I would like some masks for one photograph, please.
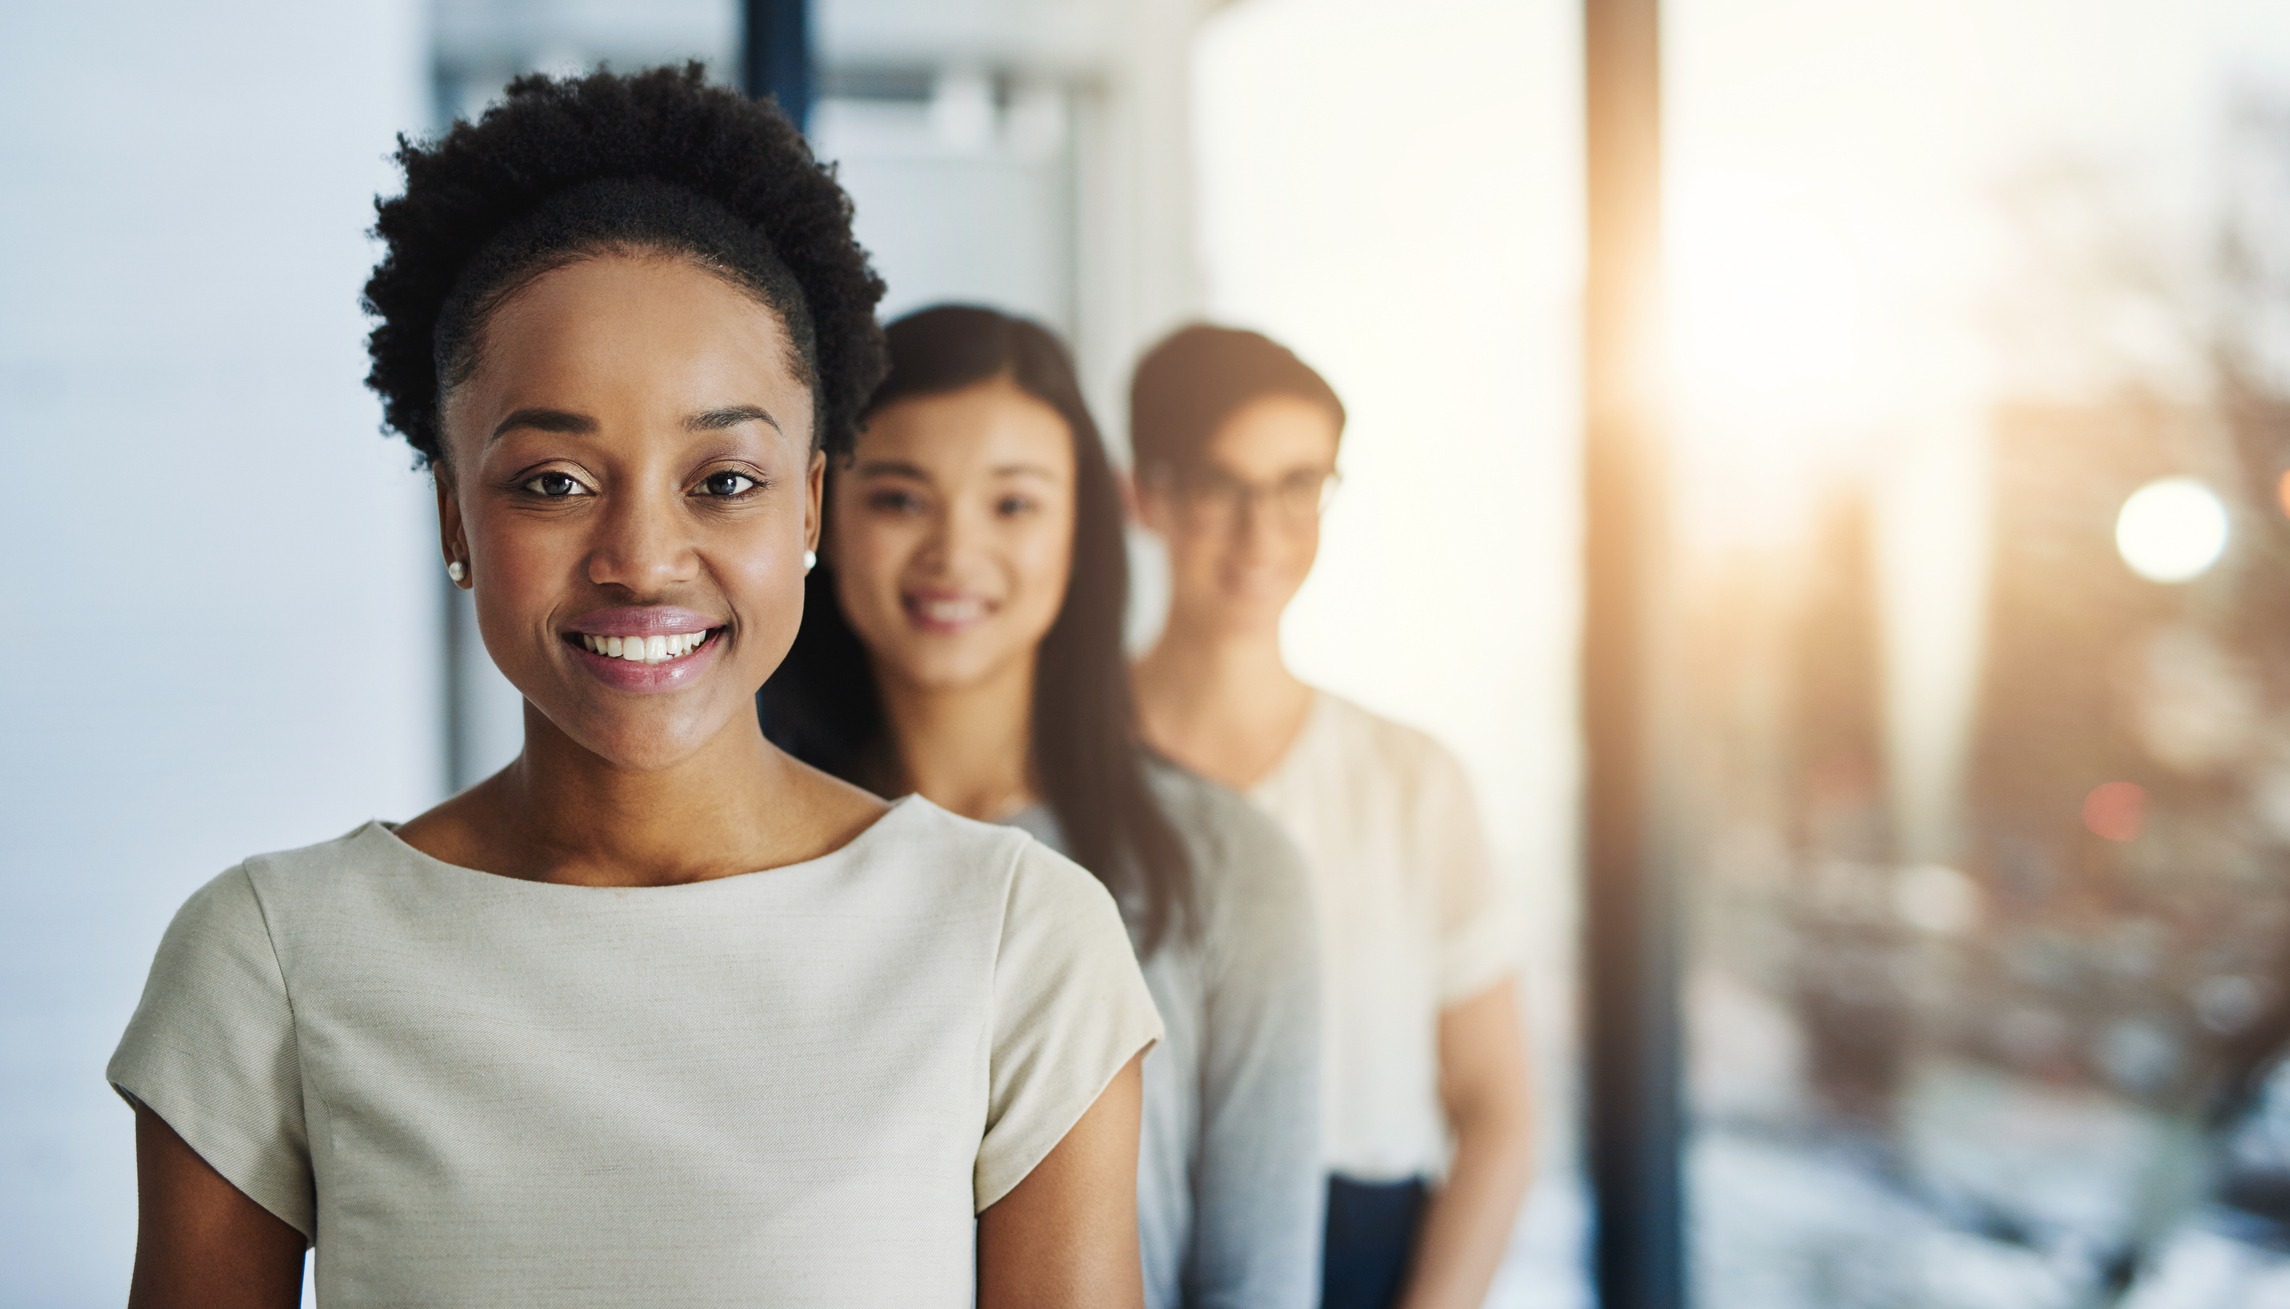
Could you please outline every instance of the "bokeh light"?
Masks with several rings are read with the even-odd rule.
[[[2222,555],[2229,533],[2227,513],[2221,499],[2206,485],[2194,477],[2178,476],[2156,480],[2139,488],[2124,502],[2116,525],[2116,543],[2122,559],[2135,573],[2151,581],[2171,583],[2189,580],[2208,570]]]
[[[2106,782],[2093,788],[2082,802],[2081,815],[2084,824],[2092,833],[2110,841],[2127,842],[2136,838],[2143,826],[2147,793],[2133,782]]]

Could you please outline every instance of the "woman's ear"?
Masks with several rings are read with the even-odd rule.
[[[442,461],[432,460],[430,467],[434,489],[437,499],[441,550],[449,574],[457,584],[467,589],[470,557],[462,517],[450,471]]]
[[[805,533],[805,546],[807,550],[823,553],[825,548],[823,537],[824,490],[827,473],[827,456],[823,450],[813,449],[807,469]]]
[[[1121,476],[1121,489],[1125,507],[1132,522],[1161,537],[1168,538],[1172,526],[1169,484],[1164,470],[1156,470],[1156,474],[1141,479],[1132,471]]]

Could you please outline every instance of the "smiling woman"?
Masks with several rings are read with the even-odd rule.
[[[485,118],[401,151],[408,191],[379,210],[389,254],[371,284],[373,377],[390,422],[433,468],[447,573],[472,594],[487,651],[525,698],[525,748],[506,770],[404,824],[370,823],[333,843],[246,860],[197,892],[170,928],[109,1077],[136,1109],[143,1213],[132,1304],[293,1305],[304,1245],[316,1241],[319,1298],[327,1304],[680,1305],[1123,1305],[1140,1297],[1133,1197],[1140,1057],[1161,1030],[1110,897],[1087,873],[1021,836],[910,800],[891,806],[770,746],[751,707],[798,632],[828,453],[847,449],[858,405],[882,372],[875,280],[849,234],[849,203],[778,111],[703,85],[696,70],[518,82]]]
[[[600,254],[535,278],[489,315],[485,360],[447,393],[437,483],[445,555],[463,564],[488,652],[528,702],[528,767],[562,735],[581,750],[648,769],[682,759],[713,741],[784,654],[801,619],[801,555],[814,541],[820,457],[813,449],[811,391],[789,363],[790,335],[750,291],[680,256],[640,251]],[[458,839],[451,806],[408,825],[407,839]],[[618,658],[588,650],[587,638],[620,643]],[[493,868],[511,853],[466,851]],[[690,692],[628,700],[628,693]]]

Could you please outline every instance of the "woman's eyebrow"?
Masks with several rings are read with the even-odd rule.
[[[1056,471],[1044,465],[1029,463],[1012,463],[994,466],[991,471],[995,476],[1030,476],[1053,482],[1062,480]]]
[[[905,461],[877,459],[859,462],[852,471],[858,476],[899,476],[927,482],[931,477],[921,466]]]
[[[530,428],[541,431],[574,434],[594,434],[599,426],[595,418],[567,411],[545,408],[524,408],[512,412],[495,427],[488,438],[489,443],[510,431],[519,428]]]
[[[762,407],[751,405],[738,405],[704,411],[687,417],[683,425],[688,432],[700,432],[724,430],[751,421],[760,421],[779,431],[783,430],[778,422]]]

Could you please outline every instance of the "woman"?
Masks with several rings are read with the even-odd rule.
[[[881,373],[877,280],[849,236],[849,202],[777,111],[703,84],[697,69],[518,83],[481,121],[400,151],[408,189],[379,208],[387,255],[368,286],[374,385],[390,422],[434,471],[447,574],[472,594],[487,650],[526,698],[524,752],[501,773],[401,826],[373,822],[324,846],[249,859],[196,893],[173,922],[109,1077],[137,1109],[142,1218],[131,1305],[293,1306],[306,1242],[316,1240],[318,1297],[326,1305],[1102,1305],[1140,1302],[1132,1197],[1140,1055],[1159,1029],[1109,896],[1083,871],[1016,836],[910,801],[892,806],[792,760],[763,740],[751,704],[798,629],[827,453],[847,448],[858,406]]]
[[[796,648],[762,696],[771,735],[800,756],[882,794],[918,793],[961,814],[1020,826],[1079,860],[1115,890],[1168,1034],[1144,1067],[1144,1122],[1137,1195],[1148,1304],[1305,1309],[1314,1301],[1320,1197],[1317,1157],[1317,977],[1305,881],[1292,848],[1239,797],[1143,755],[1137,746],[1120,638],[1127,584],[1119,491],[1062,346],[1042,328],[989,310],[944,306],[890,326],[891,373],[874,396],[852,460],[831,472],[823,555]]]
[[[1326,1161],[1330,1173],[1324,1303],[1331,1307],[1479,1305],[1501,1261],[1532,1166],[1529,1088],[1514,978],[1521,946],[1514,918],[1499,901],[1468,789],[1456,762],[1430,738],[1304,683],[1286,668],[1279,646],[1279,618],[1315,561],[1320,513],[1332,487],[1345,410],[1327,383],[1291,353],[1256,333],[1200,326],[1179,331],[1140,362],[1132,386],[1132,437],[1141,516],[1169,547],[1172,599],[1164,632],[1134,671],[1145,738],[1168,757],[1254,797],[1303,848],[1316,891],[1326,980]]]

